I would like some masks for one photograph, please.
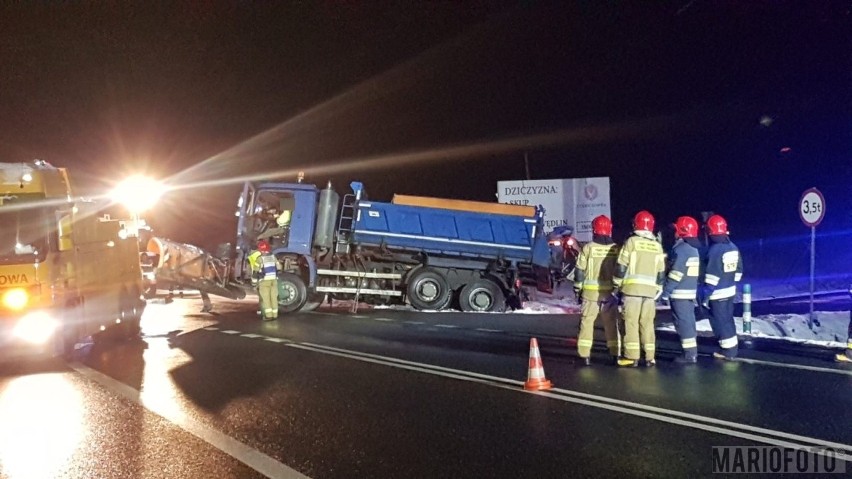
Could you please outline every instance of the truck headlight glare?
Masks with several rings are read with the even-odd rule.
[[[36,344],[44,344],[50,339],[58,326],[56,320],[48,314],[44,312],[34,312],[26,315],[21,318],[14,327],[13,334],[18,338],[29,343]]]
[[[2,296],[2,302],[5,307],[12,310],[19,311],[25,308],[29,299],[29,294],[24,288],[13,288],[4,292]]]

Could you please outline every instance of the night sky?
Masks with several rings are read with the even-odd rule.
[[[6,163],[40,158],[70,169],[80,186],[91,192],[104,191],[127,173],[142,171],[183,185],[262,173],[308,170],[308,179],[323,184],[330,178],[342,194],[352,179],[363,180],[372,199],[387,200],[395,193],[494,201],[497,181],[524,178],[524,153],[528,154],[532,179],[611,176],[615,229],[625,232],[635,211],[649,208],[663,225],[681,214],[712,210],[727,215],[732,233],[750,237],[807,233],[796,212],[800,193],[815,185],[827,195],[826,231],[852,230],[852,16],[852,2],[692,2],[376,2],[330,1],[279,3],[172,2],[41,4],[26,2],[0,8],[0,156]],[[232,239],[237,185],[185,189],[172,193],[148,216],[160,235],[205,246]]]

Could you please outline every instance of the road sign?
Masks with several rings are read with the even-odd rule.
[[[803,193],[799,203],[799,211],[800,217],[805,225],[809,227],[815,227],[823,220],[825,213],[825,199],[821,192],[815,188],[810,188]]]
[[[810,312],[808,324],[812,331],[814,326],[819,324],[814,315],[814,289],[815,267],[815,232],[816,226],[823,220],[825,213],[825,199],[821,192],[815,188],[811,188],[803,192],[799,205],[799,213],[803,223],[811,229],[810,266]]]

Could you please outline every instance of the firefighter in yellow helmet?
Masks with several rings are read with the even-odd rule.
[[[278,273],[280,266],[276,257],[272,254],[270,244],[265,240],[260,240],[257,244],[257,250],[253,251],[248,257],[249,264],[252,271],[252,283],[256,281],[260,303],[260,310],[264,320],[275,320],[278,316]]]
[[[656,313],[656,299],[660,297],[665,276],[665,256],[661,245],[653,234],[654,218],[648,211],[641,211],[635,215],[633,223],[634,232],[626,241],[620,252],[614,277],[614,284],[622,296],[623,302],[623,314],[625,326],[624,347],[624,357],[618,360],[617,365],[623,367],[638,367],[641,348],[645,352],[645,366],[655,366],[655,338],[654,321]]]
[[[613,295],[613,276],[615,272],[619,249],[612,239],[612,222],[607,216],[601,215],[592,220],[593,240],[583,246],[578,258],[574,275],[574,287],[575,295],[582,305],[581,321],[577,343],[578,354],[583,365],[589,365],[593,342],[594,324],[598,317],[602,319],[608,350],[615,361],[620,353],[620,339],[617,325],[618,313],[617,299]]]

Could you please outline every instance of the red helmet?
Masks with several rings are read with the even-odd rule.
[[[698,224],[696,220],[689,216],[680,216],[675,223],[675,233],[677,237],[684,238],[696,238],[698,234]]]
[[[718,215],[713,215],[708,219],[706,224],[710,235],[725,235],[729,234],[726,220],[722,216]]]
[[[269,242],[265,240],[259,240],[257,244],[257,249],[262,253],[269,253],[271,250]]]
[[[652,214],[644,210],[637,213],[634,218],[633,223],[633,228],[638,231],[641,230],[652,232],[654,228],[655,220]]]
[[[612,222],[610,218],[604,215],[601,215],[594,218],[592,222],[592,228],[593,234],[597,235],[608,236],[612,236]]]

